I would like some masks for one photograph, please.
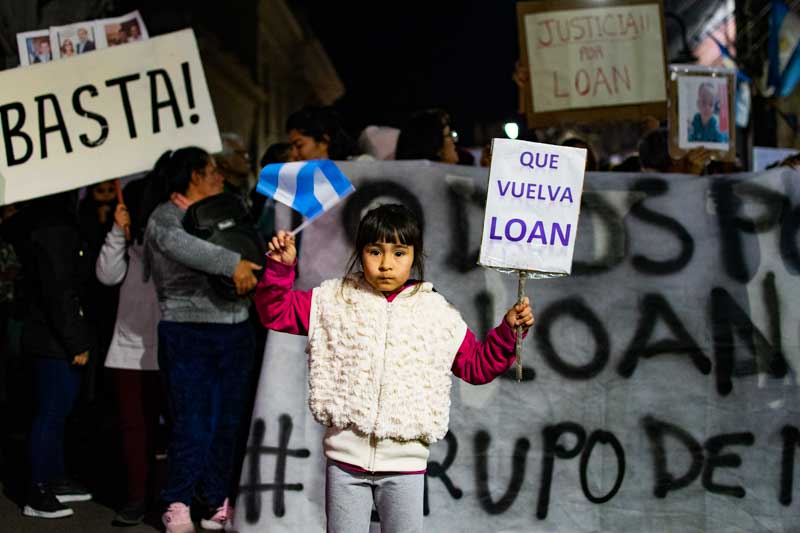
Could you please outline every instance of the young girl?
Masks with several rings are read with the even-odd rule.
[[[327,427],[323,444],[326,457],[326,511],[328,532],[368,532],[373,502],[377,508],[383,533],[422,531],[424,477],[430,445],[447,433],[450,403],[451,373],[472,384],[485,384],[507,370],[514,361],[515,326],[528,330],[535,320],[527,300],[509,309],[504,320],[479,343],[457,311],[423,279],[423,245],[420,225],[412,212],[401,205],[384,205],[368,212],[359,224],[355,250],[345,278],[326,281],[311,291],[292,291],[296,253],[293,237],[281,230],[270,242],[266,272],[256,291],[256,305],[263,324],[270,329],[309,336],[309,406],[316,420]],[[408,279],[414,269],[421,280]],[[362,271],[353,273],[357,264]]]
[[[107,234],[97,259],[95,272],[98,281],[106,286],[119,285],[119,300],[114,327],[104,364],[113,383],[116,396],[123,456],[127,480],[126,502],[119,510],[114,519],[115,525],[136,525],[144,519],[147,506],[147,488],[155,473],[154,462],[159,415],[163,413],[165,405],[157,360],[157,329],[160,313],[156,290],[152,280],[144,281],[144,233],[147,221],[141,217],[145,192],[150,180],[159,178],[154,172],[147,177],[131,182],[125,187],[124,195],[127,205],[117,203],[114,214],[114,225]],[[126,242],[126,228],[131,240]]]

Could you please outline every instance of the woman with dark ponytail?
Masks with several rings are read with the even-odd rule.
[[[248,317],[249,299],[245,296],[257,285],[254,273],[259,267],[236,253],[191,235],[184,230],[182,222],[186,210],[192,203],[223,192],[223,180],[212,157],[201,148],[189,147],[162,156],[155,167],[156,174],[162,177],[151,180],[148,197],[149,205],[157,205],[148,219],[145,234],[145,276],[153,275],[162,317],[158,325],[159,347],[158,360],[165,386],[173,424],[168,454],[168,476],[161,496],[166,508],[162,520],[168,533],[194,532],[189,506],[194,495],[200,495],[206,504],[200,512],[204,529],[223,529],[234,517],[227,500],[239,426],[243,413],[244,396],[253,359],[254,341]],[[209,283],[209,274],[229,276],[241,298],[234,302],[219,296]]]

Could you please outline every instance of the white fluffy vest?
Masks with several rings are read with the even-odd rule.
[[[390,303],[381,292],[374,290],[359,273],[345,280],[329,280],[313,291],[308,347],[309,361],[309,406],[316,420],[325,425],[344,429],[350,427],[368,435],[405,441],[418,440],[430,443],[442,438],[448,429],[452,363],[466,333],[466,325],[458,312],[426,282],[421,284],[415,293],[413,287],[407,288]]]

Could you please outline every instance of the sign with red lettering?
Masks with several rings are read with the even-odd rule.
[[[647,114],[663,116],[667,93],[662,12],[662,4],[657,0],[634,0],[598,7],[596,2],[575,1],[569,2],[541,1],[518,4],[522,54],[530,73],[528,116],[533,126],[543,126],[573,119],[581,121],[612,118],[633,118]],[[641,108],[645,104],[655,105],[657,109]],[[605,113],[586,113],[603,108]]]
[[[504,270],[520,270],[539,273],[537,277],[560,277],[571,273],[573,251],[575,245],[586,157],[586,149],[506,139],[493,139],[492,156],[479,261],[479,265]]]

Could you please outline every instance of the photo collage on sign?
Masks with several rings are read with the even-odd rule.
[[[75,23],[61,26],[54,26],[46,29],[17,33],[17,42],[21,66],[48,62],[55,59],[66,58],[87,53],[99,49],[141,41],[149,37],[144,21],[137,10],[123,16]]]

